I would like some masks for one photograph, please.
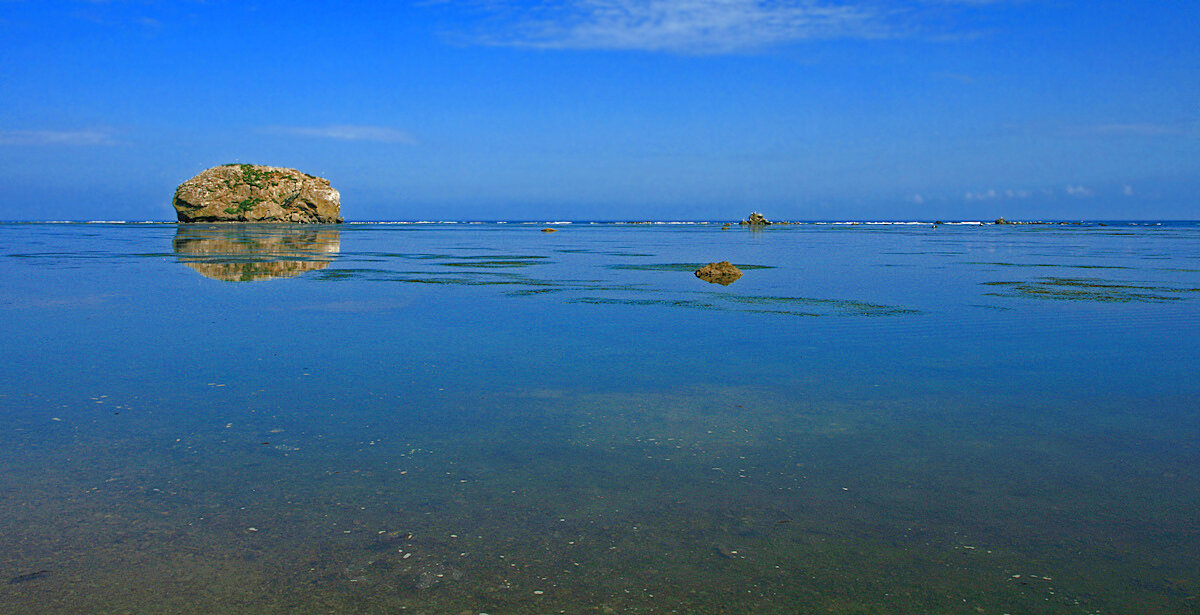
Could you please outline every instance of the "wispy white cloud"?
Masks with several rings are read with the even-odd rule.
[[[115,142],[109,132],[100,130],[59,131],[48,130],[12,130],[8,131],[0,131],[0,145],[79,146],[114,145]]]
[[[1129,123],[1125,124],[1107,124],[1090,127],[1086,130],[1094,134],[1111,135],[1154,136],[1176,134],[1180,132],[1180,128],[1172,125],[1147,123]]]
[[[934,73],[932,76],[936,78],[951,80],[963,84],[972,84],[976,82],[975,77],[965,74],[940,72],[942,73]]]
[[[989,189],[984,191],[973,192],[969,191],[965,193],[964,198],[968,201],[986,201],[1006,199],[1006,200],[1027,199],[1033,196],[1032,190],[1018,189],[1007,189],[1003,190]]]
[[[1098,124],[1067,129],[1066,133],[1071,136],[1131,136],[1135,137],[1176,136],[1200,136],[1200,122],[1194,121],[1184,122],[1137,122]]]
[[[1027,0],[924,0],[927,4],[959,5],[980,6],[1007,3],[1019,3]]]
[[[993,189],[990,189],[986,191],[975,192],[969,191],[964,194],[965,200],[970,201],[994,200],[1000,198],[999,193]]]
[[[329,125],[314,127],[271,127],[263,129],[264,132],[293,136],[322,138],[349,141],[365,141],[414,145],[418,142],[410,133],[390,127],[355,125]]]
[[[690,53],[722,53],[802,40],[845,36],[880,37],[887,33],[880,10],[864,3],[811,0],[552,0],[536,3],[501,0],[486,3],[486,9],[492,16],[478,40],[491,44],[556,49],[597,49],[667,51]]]
[[[1096,191],[1091,188],[1081,185],[1069,185],[1062,188],[1043,188],[1035,190],[1025,189],[1006,189],[1002,190],[992,189],[966,192],[963,196],[964,200],[978,202],[986,201],[1019,200],[1024,200],[1036,197],[1041,198],[1052,198],[1066,196],[1076,198],[1085,198],[1095,196]],[[1123,193],[1127,196],[1132,195],[1133,189],[1129,186],[1124,186]]]
[[[811,39],[850,38],[880,38],[910,35],[923,29],[925,18],[948,11],[982,10],[986,5],[1009,4],[1027,0],[917,0],[909,3],[892,0],[543,0],[537,3],[520,0],[426,0],[426,4],[450,6],[483,15],[473,40],[488,44],[553,49],[596,49],[661,51],[698,54],[714,54],[752,50]],[[933,37],[946,33],[928,32]]]

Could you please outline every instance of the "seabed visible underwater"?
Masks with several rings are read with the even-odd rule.
[[[1200,233],[1200,224],[1047,226],[809,225],[720,230],[720,225],[558,225],[558,233],[540,233],[541,224],[318,226],[314,227],[145,224],[0,224],[0,522],[0,613],[509,613],[1200,614]],[[727,287],[702,282],[691,271],[719,259],[732,261],[745,275]]]

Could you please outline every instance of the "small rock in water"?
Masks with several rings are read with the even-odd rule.
[[[695,271],[695,276],[710,283],[720,284],[726,286],[736,281],[742,276],[742,272],[728,261],[722,261],[708,264],[698,270]]]

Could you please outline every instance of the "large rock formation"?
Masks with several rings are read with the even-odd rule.
[[[726,286],[736,281],[743,275],[740,269],[733,265],[728,261],[710,263],[695,271],[695,276],[710,283],[714,283]]]
[[[339,192],[331,187],[328,180],[303,173],[294,169],[245,164],[230,164],[208,169],[181,184],[176,190],[173,201],[179,222],[271,222],[294,223],[341,223]]]

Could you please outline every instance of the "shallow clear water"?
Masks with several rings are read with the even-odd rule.
[[[1200,343],[1200,224],[1134,226],[804,225],[722,230],[719,225],[561,225],[555,234],[527,224],[437,225],[358,224],[321,228],[89,224],[0,224],[0,612],[653,613],[1186,613],[1200,610]],[[745,275],[727,287],[693,277],[698,265],[730,259]]]

